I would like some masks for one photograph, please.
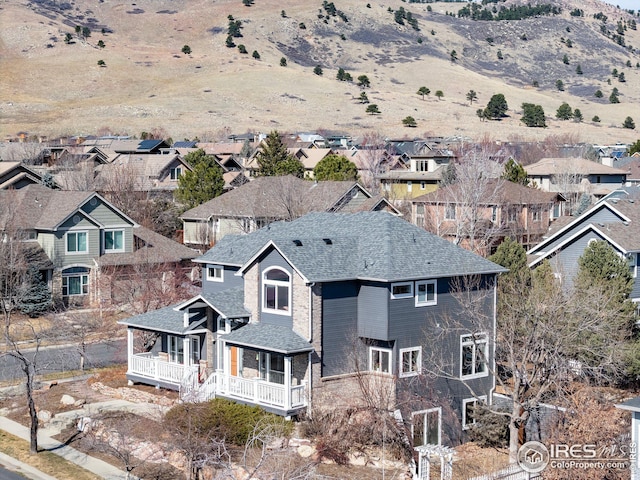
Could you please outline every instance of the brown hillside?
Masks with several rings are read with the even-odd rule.
[[[336,0],[334,5],[348,17],[348,24],[337,15],[324,22],[322,2],[258,0],[249,8],[239,0],[137,0],[134,4],[115,1],[5,0],[0,6],[0,130],[3,138],[21,131],[44,135],[114,133],[138,134],[161,126],[175,139],[192,138],[211,139],[225,132],[334,129],[356,133],[371,129],[393,136],[431,134],[476,137],[486,133],[499,139],[532,138],[570,134],[577,140],[601,143],[636,140],[638,132],[621,127],[627,115],[640,122],[636,107],[640,102],[640,55],[604,36],[592,14],[601,11],[609,17],[605,27],[614,33],[617,21],[635,18],[597,0],[566,2],[562,15],[504,22],[476,22],[444,15],[448,11],[458,11],[464,3],[449,3],[419,4],[391,0],[386,3]],[[504,93],[509,105],[509,117],[499,122],[480,122],[475,113],[496,93]],[[372,82],[366,94],[382,113],[374,116],[365,113],[366,106],[356,100],[362,90],[353,82],[338,82],[335,77],[340,66],[355,78],[365,73]],[[547,116],[547,129],[526,128],[520,121],[522,102],[542,104]],[[234,39],[236,44],[245,44],[248,55],[226,46],[228,14],[243,22],[243,37]],[[406,8],[419,21],[420,32],[396,23],[388,9]],[[563,101],[582,111],[583,123],[555,120],[555,112]],[[640,46],[640,32],[627,28],[624,37],[627,47]],[[85,41],[76,37],[75,25],[88,26],[92,34]],[[403,128],[401,120],[410,114],[417,120],[417,129]],[[620,89],[620,104],[609,104],[608,97],[613,87]],[[465,97],[470,88],[478,92],[478,100],[471,106]],[[415,92],[424,85],[432,92],[423,102]],[[571,17],[568,12],[577,6],[585,11],[585,17]],[[610,75],[613,68],[625,74],[624,84]],[[566,84],[564,93],[554,87],[558,78]],[[315,64],[323,68],[324,76],[313,74]],[[190,56],[180,52],[184,44],[192,48]],[[601,100],[592,95],[598,88],[605,94]],[[75,38],[69,45],[63,40],[68,32]],[[457,50],[458,61],[450,60],[450,50]],[[439,89],[445,94],[440,102],[433,94]],[[561,62],[564,53],[570,58],[569,66]],[[255,60],[250,54],[256,49],[262,58]],[[288,66],[280,67],[281,56],[287,58]],[[590,122],[594,115],[600,116],[601,124]],[[584,75],[575,74],[579,63]]]

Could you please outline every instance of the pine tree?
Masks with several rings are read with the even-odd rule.
[[[526,186],[528,185],[527,173],[523,166],[510,157],[508,161],[505,164],[504,170],[502,178],[508,181]]]
[[[18,309],[24,314],[34,318],[46,313],[51,307],[51,293],[47,285],[46,281],[44,281],[40,272],[35,265],[30,265],[27,274],[27,279],[24,293],[20,297],[18,305]]]
[[[278,132],[274,130],[267,137],[260,147],[260,151],[258,154],[259,176],[277,176],[290,174],[302,178],[304,175],[304,167],[300,161],[288,153],[287,148]]]

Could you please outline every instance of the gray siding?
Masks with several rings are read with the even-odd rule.
[[[632,292],[631,292],[629,297],[632,299],[636,299],[640,298],[640,276],[636,276],[636,278],[634,278],[634,282]],[[640,252],[636,254],[636,273],[637,271],[640,275]]]
[[[239,269],[239,267],[224,266],[223,282],[207,281],[207,276],[206,269],[217,265],[212,264],[207,264],[203,266],[202,279],[202,289],[203,293],[213,293],[223,291],[232,288],[244,287],[244,280],[242,276],[236,276],[235,274]]]
[[[108,228],[111,226],[122,226],[126,225],[133,226],[132,222],[96,198],[94,198],[83,205],[81,209],[95,219],[102,225]]]
[[[561,276],[563,285],[570,287],[573,283],[574,278],[578,270],[578,259],[583,255],[585,250],[588,246],[589,240],[605,241],[602,237],[590,230],[575,238],[571,242],[567,244],[555,255],[549,259],[553,271]]]
[[[342,282],[326,283],[322,285],[322,377],[355,372],[354,360],[349,352],[353,352],[356,341],[356,329],[358,309],[358,287],[356,282]]]
[[[53,252],[52,261],[55,265],[63,268],[70,265],[84,265],[93,266],[93,258],[100,256],[101,242],[101,232],[95,225],[80,215],[75,215],[63,224],[59,230],[54,233],[55,238]],[[66,239],[65,235],[70,229],[87,232],[87,243],[88,249],[87,253],[66,253]]]
[[[357,303],[358,311],[358,336],[368,338],[382,340],[389,340],[389,308],[390,288],[388,284],[368,282],[363,282],[360,286]]]
[[[622,220],[619,216],[615,215],[612,211],[605,207],[590,215],[583,218],[567,231],[548,245],[544,247],[544,251],[552,250],[565,241],[570,237],[590,224],[598,225],[598,223],[611,223]]]
[[[262,310],[263,301],[262,297],[263,293],[262,276],[264,271],[272,267],[279,267],[288,272],[291,279],[291,300],[293,297],[293,269],[289,263],[283,258],[277,250],[271,249],[259,262],[259,278],[258,301],[260,312],[260,321],[276,325],[286,326],[293,329],[292,304],[292,300],[290,303],[289,315],[281,315],[269,313]]]

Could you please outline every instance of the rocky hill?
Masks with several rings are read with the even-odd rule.
[[[640,18],[596,0],[547,1],[562,12],[517,20],[481,21],[456,15],[468,3],[406,3],[399,0],[313,2],[261,0],[98,0],[5,0],[0,6],[0,134],[4,138],[20,131],[51,136],[65,134],[130,133],[162,129],[175,139],[187,138],[214,139],[232,132],[282,130],[343,130],[354,134],[372,130],[392,136],[432,134],[477,137],[486,135],[503,140],[560,136],[573,140],[605,143],[636,140],[640,133],[621,127],[627,115],[640,122],[636,106],[640,100],[640,33],[634,27]],[[496,93],[503,93],[508,103],[507,117],[500,121],[481,121],[476,113]],[[526,127],[521,121],[523,102],[542,105],[547,117],[547,129]],[[564,101],[582,112],[583,122],[556,120],[555,112]],[[362,91],[381,113],[369,114],[359,99]],[[526,4],[519,0],[491,3],[488,8],[506,8]],[[241,36],[228,39],[230,24],[239,22]],[[337,81],[336,74],[341,67],[353,81]],[[371,85],[364,89],[357,85],[359,76],[366,75]],[[402,120],[411,115],[418,127],[404,127]],[[609,103],[609,95],[617,87],[620,103]],[[423,99],[416,91],[424,85],[432,92]],[[471,104],[466,96],[470,89],[478,94]]]

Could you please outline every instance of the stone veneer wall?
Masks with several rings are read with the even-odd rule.
[[[309,322],[309,288],[305,283],[301,276],[295,271],[293,273],[292,290],[292,313],[293,331],[305,339],[310,339]]]
[[[252,316],[251,321],[259,321],[260,317],[260,311],[258,302],[259,294],[258,290],[259,286],[258,264],[256,263],[244,273],[244,291],[245,307],[251,312]]]

